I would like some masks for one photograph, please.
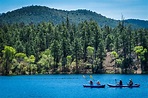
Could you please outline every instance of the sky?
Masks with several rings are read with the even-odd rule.
[[[25,7],[26,6],[37,5],[46,6],[51,8],[67,10],[70,11],[70,10],[85,9],[90,10],[97,13],[107,17],[108,18],[117,19],[115,20],[120,20],[122,15],[123,15],[124,19],[133,19],[148,20],[148,0],[0,0],[0,13],[5,13],[9,11],[15,10],[19,8]]]

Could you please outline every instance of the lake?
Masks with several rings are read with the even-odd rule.
[[[102,83],[100,84],[104,84],[107,86],[104,88],[85,88],[84,89],[83,84],[87,84],[90,79],[89,75],[85,75],[86,78],[84,78],[82,74],[80,75],[76,75],[72,74],[74,75],[40,75],[12,76],[0,76],[0,98],[141,98],[148,98],[148,75],[130,75],[110,74],[105,74],[97,75],[99,74],[92,75],[95,82],[96,81],[98,80]],[[116,83],[115,79],[119,81],[121,78],[123,82],[123,84],[128,84],[126,83],[130,80],[128,79],[132,79],[134,83],[140,83],[140,87],[138,88],[111,88],[106,85],[107,83],[114,84]]]

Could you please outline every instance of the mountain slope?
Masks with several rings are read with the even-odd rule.
[[[125,20],[125,23],[129,24],[135,27],[136,28],[148,28],[148,21],[141,20],[135,19],[129,19]]]
[[[114,20],[101,15],[94,12],[88,10],[84,10],[68,11],[53,9],[43,6],[27,6],[29,7],[24,7],[20,9],[15,10],[10,12],[4,13],[0,15],[0,19],[1,23],[19,23],[24,22],[26,24],[32,23],[31,22],[36,24],[42,22],[49,22],[49,21],[55,24],[58,24],[64,21],[66,21],[67,16],[68,17],[70,22],[78,24],[79,23],[86,20],[94,20],[101,26],[107,25],[113,27],[117,26],[118,22],[119,22],[118,20]],[[131,21],[127,20],[126,23],[138,27],[142,27],[147,28],[147,26],[143,25],[144,24],[139,24],[139,22],[133,23],[135,22]],[[146,24],[148,24],[148,21],[145,21]],[[138,21],[142,21],[141,23],[144,21],[140,20]]]

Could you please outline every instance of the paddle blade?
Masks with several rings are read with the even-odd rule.
[[[91,78],[93,78],[91,74],[90,77]]]
[[[83,78],[87,78],[84,76],[83,74]]]

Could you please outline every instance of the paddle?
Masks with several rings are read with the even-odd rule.
[[[115,84],[118,85],[119,85],[119,82],[118,84],[117,79],[115,79]]]
[[[115,79],[115,83],[117,84],[117,79]]]
[[[90,80],[91,78],[94,82],[95,80],[92,75],[90,75]]]
[[[87,80],[88,81],[86,77],[85,76],[84,74],[83,77],[83,78]]]
[[[94,82],[95,80],[92,75],[90,75],[90,80],[91,78]],[[83,78],[87,80],[88,81],[85,75],[83,75]]]
[[[83,74],[83,78],[85,78],[86,80],[86,78]]]
[[[100,85],[100,82],[95,80],[91,74],[90,77],[93,81],[97,83],[97,85]]]

